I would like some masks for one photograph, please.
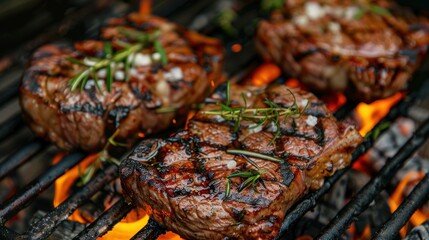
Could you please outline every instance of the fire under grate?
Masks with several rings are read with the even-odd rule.
[[[199,31],[222,39],[227,47],[226,72],[237,82],[259,63],[252,45],[252,32],[249,28],[249,22],[258,17],[259,1],[253,1],[189,1],[185,0],[175,1],[163,0],[165,1],[154,1],[154,13]],[[0,238],[5,239],[46,239],[81,205],[110,182],[117,178],[118,170],[113,164],[96,175],[93,179],[55,208],[49,211],[36,221],[32,222],[24,233],[18,233],[4,225],[8,221],[29,205],[58,178],[85,158],[85,154],[78,152],[67,154],[59,163],[51,166],[24,187],[0,204]],[[429,136],[429,119],[424,115],[424,120],[413,134],[376,174],[317,235],[317,239],[333,239],[340,238],[346,230],[390,182],[397,172],[404,164],[426,141]],[[411,108],[421,101],[427,101],[428,83],[429,74],[423,72],[412,81],[408,95],[392,107],[389,112],[371,131],[353,154],[353,162],[367,152],[387,129],[382,127],[400,117],[406,116]],[[52,31],[44,32],[37,38],[15,51],[10,57],[14,62],[6,72],[22,72],[24,59],[34,47],[57,38],[56,31],[61,28],[65,31],[72,31],[74,27],[85,21],[95,12],[101,19],[135,10],[120,3],[120,12],[97,8],[89,4],[69,16]],[[425,175],[419,183],[397,209],[372,237],[376,239],[394,239],[399,238],[398,232],[409,220],[414,211],[429,199],[429,176]],[[47,143],[33,137],[19,147],[3,153],[1,157],[6,156],[0,163],[0,180],[13,175],[16,170],[29,163],[39,154],[48,150],[51,146]],[[105,234],[134,207],[121,198],[89,225],[76,230],[74,235],[64,239],[94,239]],[[278,239],[286,239],[285,234],[308,212],[316,206],[320,200],[351,168],[345,168],[327,179],[321,189],[308,195],[289,210],[282,225]],[[239,39],[229,37],[220,29],[215,20],[220,11],[232,2],[237,9],[241,18],[234,22],[237,29],[243,29],[243,33]],[[6,142],[25,127],[19,112],[8,114],[0,125],[0,143]],[[133,237],[133,239],[155,239],[167,231],[153,220],[149,220],[148,224]],[[0,89],[0,108],[17,99],[19,82],[19,73],[13,83]],[[408,239],[425,239],[429,234],[429,224],[426,222],[409,233]],[[348,102],[334,113],[338,119],[348,118],[358,103]],[[237,42],[244,49],[238,53],[228,50]],[[1,82],[9,81],[10,74],[1,74],[0,78]],[[89,26],[89,30],[100,26]],[[283,76],[277,81],[284,81]]]

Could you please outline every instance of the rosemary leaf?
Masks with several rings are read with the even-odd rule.
[[[112,69],[110,63],[107,66],[107,72],[106,81],[106,85],[108,92],[111,92],[113,82],[113,78]]]
[[[87,76],[89,74],[89,70],[88,69],[84,71],[83,71],[75,77],[70,80],[71,87],[71,91],[74,91],[81,83]]]
[[[250,169],[250,170],[243,172],[236,172],[231,174],[227,176],[228,179],[231,178],[239,177],[248,178],[253,176],[258,173],[257,172],[256,170]]]
[[[363,7],[358,7],[356,10],[356,11],[353,17],[356,21],[357,20],[361,19],[364,15],[366,11]]]
[[[230,193],[230,188],[231,180],[227,179],[226,183],[225,198],[229,197]]]
[[[245,109],[247,106],[247,101],[246,97],[242,91],[241,96],[242,97],[244,104]]]
[[[281,159],[271,156],[259,153],[249,151],[240,149],[228,149],[226,152],[230,154],[246,155],[247,156],[261,159],[273,162],[280,163],[285,163],[285,161]]]
[[[65,57],[64,59],[72,63],[77,64],[83,66],[87,66],[84,62],[78,59],[71,57]]]
[[[166,65],[168,62],[167,54],[166,54],[165,50],[161,44],[159,40],[155,40],[154,43],[154,47],[156,51],[160,54],[161,58],[161,63],[162,65]]]
[[[80,90],[81,89],[82,92],[84,89],[90,74],[86,74],[83,78],[82,81],[81,86]]]
[[[225,103],[228,107],[230,104],[230,81],[227,81],[226,86],[226,101]]]
[[[108,59],[110,59],[112,56],[112,47],[110,42],[105,42],[104,45],[104,57]]]
[[[253,180],[256,176],[252,177],[250,177],[245,180],[245,181],[241,183],[237,190],[239,192],[243,191],[246,188],[251,185],[251,184]]]
[[[95,85],[100,93],[103,95],[103,91],[102,93],[101,88],[98,81],[99,81],[98,76],[96,71],[94,69],[93,74],[93,76],[95,84]]]
[[[169,106],[168,107],[164,107],[156,109],[155,112],[158,113],[172,113],[177,111],[178,109],[177,107]]]
[[[370,11],[375,14],[382,16],[386,16],[391,15],[390,11],[387,9],[378,5],[372,4],[370,4],[369,7],[369,11]]]

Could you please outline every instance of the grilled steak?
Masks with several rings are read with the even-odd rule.
[[[296,77],[315,90],[325,90],[346,91],[351,98],[368,102],[390,96],[403,88],[421,62],[429,45],[429,21],[421,17],[414,16],[411,12],[389,1],[384,0],[372,1],[361,1],[315,0],[309,1],[297,0],[291,1],[287,0],[285,4],[285,13],[277,12],[273,13],[270,20],[261,21],[257,31],[256,44],[259,51],[265,59],[273,61],[282,67],[285,72]]]
[[[290,207],[307,192],[321,187],[325,177],[350,164],[351,152],[362,139],[355,128],[347,124],[336,121],[322,102],[310,93],[297,89],[289,89],[285,86],[273,86],[266,89],[233,85],[230,96],[232,106],[247,106],[247,112],[275,108],[301,111],[299,115],[289,116],[279,114],[278,123],[274,122],[276,118],[265,121],[262,125],[258,125],[244,117],[238,123],[224,115],[208,115],[209,112],[219,108],[216,104],[208,104],[190,121],[186,130],[179,131],[167,139],[145,139],[120,165],[120,174],[125,196],[139,207],[145,209],[156,221],[187,239],[272,239],[277,235],[286,211]],[[213,95],[212,99],[225,102],[226,95],[220,91]]]
[[[110,20],[101,32],[101,39],[76,42],[73,46],[64,44],[52,44],[41,47],[34,53],[24,74],[20,97],[22,108],[33,131],[39,136],[48,139],[61,148],[68,150],[77,148],[89,151],[96,150],[103,146],[110,135],[118,129],[118,138],[132,139],[139,133],[153,133],[169,127],[177,114],[183,113],[193,102],[202,100],[209,91],[210,86],[216,85],[222,78],[223,49],[219,41],[185,29],[158,17],[146,17],[136,14],[131,14],[126,17]],[[137,44],[143,34],[155,36],[166,56],[167,62],[163,64],[162,53],[153,45],[149,44],[137,52],[131,54],[123,61],[111,63],[110,76],[106,67],[97,70],[96,75],[92,74],[82,86],[82,90],[78,89],[72,91],[69,85],[70,80],[88,67],[97,63],[97,59],[105,59],[107,43],[111,43],[113,54]],[[66,60],[67,56],[84,62],[88,66],[82,66],[74,61]],[[113,78],[110,93],[107,88],[107,79]]]

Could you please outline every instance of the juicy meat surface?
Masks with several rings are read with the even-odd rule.
[[[285,72],[298,78],[313,89],[321,91],[331,90],[338,91],[346,91],[351,98],[362,101],[370,102],[377,99],[390,96],[403,88],[422,61],[429,45],[429,21],[422,17],[417,17],[409,10],[399,6],[392,1],[383,0],[369,1],[313,0],[312,1],[296,0],[291,1],[286,0],[284,11],[273,13],[269,20],[261,21],[257,31],[256,42],[257,48],[265,59],[277,63]]]
[[[152,16],[145,17],[137,14],[131,14],[126,17],[111,19],[101,31],[101,40],[86,40],[74,43],[74,45],[60,44],[52,44],[43,46],[34,53],[24,73],[20,94],[21,106],[32,130],[39,136],[48,139],[64,150],[81,149],[91,152],[102,147],[110,135],[118,129],[117,138],[131,140],[139,133],[148,134],[162,130],[170,126],[174,118],[185,114],[187,109],[192,103],[203,100],[210,91],[210,87],[222,80],[223,48],[219,41],[185,29],[163,19]],[[101,69],[91,75],[82,89],[70,90],[69,80],[87,68],[67,60],[66,57],[72,57],[91,65],[94,58],[106,58],[106,44],[110,43],[115,54],[129,45],[136,44],[135,33],[154,34],[164,50],[168,61],[164,66],[161,61],[161,54],[151,44],[128,57],[127,66],[124,61],[111,64],[113,81],[110,93],[106,86],[107,68]],[[161,111],[166,109],[173,109],[173,111]],[[96,83],[98,78],[99,90]]]
[[[351,160],[351,153],[362,139],[353,126],[335,120],[323,103],[312,94],[298,89],[289,89],[285,86],[273,86],[266,89],[253,87],[232,85],[230,95],[232,106],[245,106],[255,108],[267,108],[263,100],[268,99],[280,108],[288,108],[298,107],[302,114],[293,117],[281,116],[277,125],[269,119],[258,128],[251,120],[242,120],[237,130],[234,120],[228,120],[219,115],[208,115],[206,111],[220,108],[215,104],[208,104],[189,121],[186,130],[179,131],[167,139],[150,139],[142,141],[136,149],[120,164],[120,175],[125,196],[139,207],[145,209],[156,221],[187,239],[272,239],[277,235],[287,210],[307,192],[321,187],[325,177],[348,165]],[[241,173],[247,171],[261,171],[261,180],[255,181],[255,188],[247,187],[241,190],[240,186],[248,178],[242,177],[230,178],[230,192],[227,196],[227,176],[234,173]],[[280,159],[282,163],[269,161],[257,156],[241,155],[230,152],[237,149]],[[218,102],[225,102],[226,94],[220,90],[211,97]],[[280,127],[280,135],[273,140],[277,126]]]

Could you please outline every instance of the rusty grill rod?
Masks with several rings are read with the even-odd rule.
[[[80,153],[73,153],[63,158],[64,159],[57,164],[48,169],[44,174],[34,180],[23,189],[22,191],[15,195],[0,206],[0,224],[3,225],[9,218],[13,216],[21,210],[41,192],[50,186],[57,178],[65,173],[69,169],[74,166],[78,163],[84,158],[84,154]]]
[[[22,147],[18,150],[10,155],[4,160],[0,163],[0,180],[3,178],[12,171],[24,164],[30,160],[37,154],[46,148],[47,144],[46,142],[39,140],[35,140],[31,142]]]
[[[381,228],[373,239],[380,240],[397,238],[399,231],[409,220],[412,215],[424,202],[428,200],[429,196],[429,176],[427,173],[419,183],[413,190],[409,196],[404,200],[398,209],[394,212],[390,218]]]
[[[103,170],[81,189],[73,195],[68,198],[64,201],[52,211],[48,213],[36,223],[31,226],[28,232],[29,239],[44,239],[54,232],[55,228],[63,221],[69,217],[80,205],[86,201],[93,195],[109,182],[116,178],[118,174],[118,167],[115,165],[111,165]]]
[[[314,207],[317,203],[319,198],[329,191],[334,184],[347,172],[350,167],[340,170],[330,177],[326,179],[322,187],[318,190],[312,193],[306,198],[301,201],[292,208],[286,215],[279,232],[277,239],[281,236],[298,220],[307,212]],[[414,103],[416,98],[416,94],[411,94],[410,96],[402,100],[392,107],[387,115],[381,120],[377,124],[371,131],[372,133],[376,129],[380,129],[380,126],[393,121],[400,116]],[[352,161],[350,166],[361,156],[369,150],[374,144],[380,135],[388,129],[381,129],[379,136],[365,138],[363,142],[359,145],[352,155]],[[350,107],[345,107],[346,110]],[[368,135],[373,135],[369,132]]]
[[[363,212],[378,194],[381,190],[385,188],[395,174],[415,151],[425,142],[429,135],[429,119],[427,119],[415,132],[411,138],[405,143],[391,159],[388,159],[386,165],[378,172],[376,176],[371,179],[369,183],[364,186],[354,197],[335,217],[322,231],[322,233],[316,238],[322,240],[333,239],[337,239],[348,227],[353,220]]]
[[[116,202],[113,206],[106,211],[92,223],[76,236],[73,240],[91,240],[95,239],[99,236],[103,235],[107,232],[129,212],[134,206],[128,203],[122,198]]]

